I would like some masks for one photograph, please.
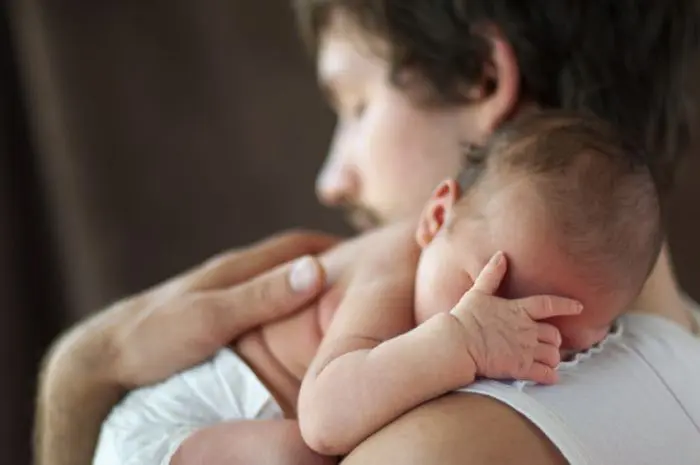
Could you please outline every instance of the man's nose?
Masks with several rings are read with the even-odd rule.
[[[329,163],[321,171],[317,179],[316,186],[317,195],[322,203],[329,206],[336,206],[342,203],[352,202],[359,196],[360,184],[359,176],[356,170],[352,166],[342,163]]]

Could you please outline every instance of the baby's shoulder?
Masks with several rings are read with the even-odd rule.
[[[415,238],[415,225],[411,222],[401,222],[370,233],[366,238],[367,242],[358,256],[358,269],[363,271],[359,275],[368,275],[376,279],[389,279],[395,277],[408,275],[415,276],[420,250]]]

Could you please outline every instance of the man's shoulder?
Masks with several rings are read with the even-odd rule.
[[[383,463],[397,463],[423,465],[430,463],[440,463],[446,465],[484,465],[516,463],[520,465],[563,465],[568,463],[548,438],[532,423],[505,404],[485,396],[467,393],[449,395],[428,403],[408,413],[376,434],[361,445],[345,460],[344,465]]]
[[[435,412],[427,410],[426,415],[439,414],[443,419],[451,418],[455,440],[461,433],[464,450],[462,456],[470,459],[459,463],[471,465],[480,465],[516,463],[520,464],[557,465],[568,463],[544,434],[527,419],[507,405],[490,397],[466,393],[448,395],[434,406]],[[441,435],[450,434],[443,424]]]

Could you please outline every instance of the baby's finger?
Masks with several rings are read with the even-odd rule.
[[[490,295],[494,294],[500,285],[503,278],[506,272],[507,266],[505,255],[499,251],[492,257],[479,274],[474,283],[473,289]]]
[[[538,339],[541,342],[549,344],[558,347],[561,345],[562,341],[561,335],[558,329],[554,326],[550,324],[544,323],[537,323]]]
[[[526,379],[533,381],[540,384],[548,385],[555,384],[558,380],[558,373],[552,368],[546,365],[536,362],[531,366],[531,367],[527,375],[526,374]]]
[[[513,302],[519,307],[525,310],[530,317],[535,320],[540,320],[560,316],[570,316],[580,314],[583,309],[581,302],[570,299],[561,297],[544,295],[546,296],[537,296],[521,299]]]
[[[556,368],[561,360],[561,356],[558,348],[552,345],[546,344],[539,344],[534,351],[534,358],[535,362],[541,363],[552,368]]]

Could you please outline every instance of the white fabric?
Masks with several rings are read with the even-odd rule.
[[[560,383],[554,387],[539,386],[522,382],[506,383],[491,381],[478,382],[461,390],[491,397],[510,406],[527,418],[543,432],[561,452],[571,465],[700,465],[700,340],[672,322],[657,317],[641,315],[629,315],[622,318],[617,331],[598,347],[559,367]]]
[[[281,410],[269,392],[247,365],[231,349],[223,349],[210,361],[174,376],[160,384],[133,391],[119,404],[115,407],[103,424],[94,460],[92,465],[168,465],[174,454],[185,439],[200,429],[226,421],[246,419],[265,419],[282,418]]]

